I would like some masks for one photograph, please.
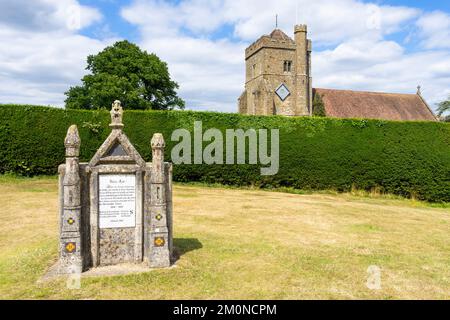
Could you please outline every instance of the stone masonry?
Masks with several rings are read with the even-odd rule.
[[[340,118],[360,118],[402,121],[436,121],[437,119],[430,107],[422,96],[419,89],[416,94],[360,91],[317,88],[312,88],[311,65],[312,43],[307,37],[307,25],[295,25],[294,30],[294,40],[288,36],[279,29],[275,29],[270,35],[264,35],[252,44],[245,51],[246,71],[245,89],[238,100],[239,114],[260,115],[309,116],[313,115],[313,97],[317,96],[321,98],[326,116]]]
[[[66,154],[66,163],[59,166],[60,236],[60,256],[58,264],[58,272],[62,274],[81,272],[93,267],[129,263],[146,263],[150,267],[169,267],[172,261],[172,165],[164,161],[164,140],[162,134],[156,133],[151,140],[150,145],[152,149],[152,163],[146,163],[131,143],[123,130],[123,111],[119,101],[114,101],[111,112],[111,132],[89,163],[80,163],[78,158],[81,143],[77,128],[74,124],[69,129],[65,140]]]
[[[246,70],[245,90],[239,98],[239,113],[254,115],[275,115],[298,116],[311,115],[312,98],[311,57],[312,43],[307,37],[307,25],[297,25],[294,29],[295,41],[277,28],[269,35],[262,36],[245,50]],[[281,85],[285,86],[289,93],[286,98],[278,96],[276,92]]]

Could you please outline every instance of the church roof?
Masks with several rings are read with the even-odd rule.
[[[392,120],[405,121],[435,121],[436,117],[423,99],[419,94],[409,94],[387,93],[357,91],[314,88],[314,94],[320,94],[324,103],[326,115],[329,117],[346,118],[362,118]]]
[[[271,32],[270,37],[270,38],[278,40],[288,40],[293,41],[290,37],[285,34],[282,30],[278,29],[275,29]]]

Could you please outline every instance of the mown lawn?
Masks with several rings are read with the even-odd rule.
[[[68,290],[64,279],[47,282],[37,282],[57,259],[57,177],[21,179],[0,175],[0,294],[1,299],[265,299],[450,299],[450,211],[449,206],[435,207],[417,201],[345,194],[294,194],[243,189],[229,189],[212,187],[176,185],[174,191],[174,243],[181,255],[174,268],[133,275],[82,279],[82,289]],[[367,287],[368,267],[373,265],[381,267],[381,290],[372,290]]]

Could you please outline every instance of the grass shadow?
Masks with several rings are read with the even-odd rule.
[[[198,250],[196,249],[201,249],[203,246],[201,242],[196,238],[174,238],[173,242],[174,250],[174,261],[178,260],[181,256],[191,251]]]

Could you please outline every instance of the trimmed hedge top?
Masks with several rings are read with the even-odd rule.
[[[260,176],[260,165],[176,165],[174,171],[174,181],[197,181],[238,185],[253,185],[263,187],[291,187],[301,189],[332,189],[345,192],[353,188],[368,190],[377,189],[384,192],[431,201],[450,201],[450,124],[435,122],[398,122],[375,120],[321,118],[310,117],[254,116],[209,112],[177,111],[124,111],[124,131],[145,160],[151,161],[150,139],[155,132],[163,133],[167,145],[165,155],[169,162],[171,148],[177,143],[170,140],[172,132],[181,127],[193,132],[194,121],[202,121],[203,129],[216,128],[224,133],[226,129],[280,129],[280,166],[278,174],[271,176]],[[12,172],[24,175],[55,174],[59,164],[64,163],[64,137],[70,124],[77,124],[81,139],[80,161],[89,161],[110,132],[109,126],[110,118],[108,110],[92,111],[83,111],[24,105],[0,105],[0,173]]]

